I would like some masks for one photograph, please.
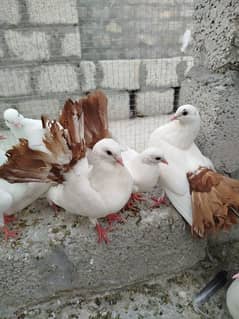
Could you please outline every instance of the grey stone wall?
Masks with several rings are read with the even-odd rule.
[[[186,54],[180,53],[181,38],[186,29],[190,27],[192,18],[192,0],[179,1],[175,0],[126,0],[118,2],[111,0],[94,1],[76,0],[2,0],[0,14],[0,105],[1,115],[4,108],[15,107],[28,116],[37,117],[42,113],[47,113],[52,116],[56,116],[65,99],[69,97],[76,98],[90,90],[97,88],[104,89],[109,97],[110,119],[126,119],[133,115],[152,115],[171,112],[175,103],[175,88],[179,87],[184,75],[192,64],[192,58]],[[4,125],[0,114],[0,126]]]
[[[212,159],[217,169],[235,175],[239,168],[238,160],[239,156],[239,149],[238,145],[239,133],[239,127],[238,123],[239,113],[239,41],[239,2],[218,0],[216,1],[200,0],[195,3],[195,11],[194,44],[196,60],[196,65],[188,74],[186,80],[182,83],[180,103],[192,103],[200,108],[202,119],[202,127],[198,142],[202,151]]]

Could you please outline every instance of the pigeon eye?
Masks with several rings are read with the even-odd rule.
[[[161,157],[156,157],[154,158],[158,161],[161,160]]]
[[[109,155],[112,155],[112,152],[108,150],[105,152]]]
[[[188,115],[188,111],[187,110],[183,110],[182,115],[184,116]]]

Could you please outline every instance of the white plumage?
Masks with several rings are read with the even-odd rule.
[[[86,157],[80,160],[69,173],[66,174],[66,181],[61,185],[55,186],[50,189],[47,196],[49,200],[62,207],[69,212],[89,217],[94,224],[96,224],[96,219],[119,211],[129,199],[132,190],[133,180],[126,168],[121,165],[120,146],[114,140],[108,139],[104,139],[95,144],[91,154],[91,165]]]
[[[43,146],[42,139],[46,130],[42,128],[42,122],[43,121],[34,119],[26,118],[15,109],[11,108],[8,108],[8,109],[4,111],[3,115],[6,126],[10,129],[11,133],[15,136],[16,139],[23,138],[28,140],[29,146],[30,148],[35,149],[40,149],[44,151],[46,150]]]
[[[189,29],[187,29],[184,33],[182,37],[182,45],[180,50],[184,53],[188,47],[191,40],[191,30]]]
[[[49,185],[45,183],[10,183],[3,179],[0,179],[0,226],[5,234],[5,239],[8,239],[8,237],[14,236],[14,232],[9,231],[7,227],[4,222],[4,216],[12,215],[20,211],[32,203],[38,198],[44,194],[49,189]],[[0,149],[0,165],[4,164],[7,160],[7,158],[4,151]],[[34,138],[34,134],[30,135]]]
[[[86,156],[82,159],[66,174],[64,183],[57,186],[51,187],[47,195],[48,199],[71,213],[88,217],[95,226],[100,227],[96,219],[106,216],[111,213],[117,213],[128,201],[132,191],[133,181],[131,176],[126,168],[122,166],[121,149],[118,143],[111,139],[102,139],[95,145],[90,153],[90,165]],[[103,239],[107,241],[106,233]]]
[[[209,159],[202,155],[202,154],[194,142],[200,128],[200,118],[198,110],[193,105],[184,105],[179,107],[172,119],[172,121],[158,128],[150,135],[149,144],[150,147],[157,147],[161,149],[169,164],[160,169],[160,182],[166,194],[174,206],[190,225],[192,225],[192,205],[191,198],[187,176],[187,172],[193,172],[201,166],[213,168],[213,165]]]
[[[235,274],[237,275],[233,276],[234,280],[229,287],[227,291],[226,297],[226,301],[228,309],[233,319],[239,319],[239,274]]]
[[[162,163],[167,164],[166,160],[160,149],[151,147],[147,149],[140,153],[139,153],[132,149],[128,148],[127,150],[122,152],[123,161],[125,165],[129,171],[133,179],[134,183],[134,187],[133,192],[150,192],[157,183],[159,178],[159,164]]]

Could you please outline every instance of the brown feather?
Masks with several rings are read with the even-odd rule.
[[[7,163],[3,164],[0,168],[0,178],[3,178],[12,183],[21,182],[47,181],[49,181],[48,175],[51,169],[50,164],[49,166],[50,159],[49,155],[43,152],[35,150],[31,150],[28,146],[28,141],[24,139],[20,139],[20,143],[8,151],[6,153],[8,159]]]
[[[25,139],[20,139],[20,143],[7,151],[8,162],[0,167],[0,178],[3,178],[12,183],[23,182],[45,182],[54,181],[60,183],[64,180],[64,174],[67,170],[72,158],[72,154],[67,144],[64,134],[63,128],[55,121],[50,121],[44,117],[43,122],[46,127],[46,132],[43,139],[47,152],[29,149],[28,141]]]
[[[233,211],[239,211],[239,196],[238,181],[231,179],[213,171],[213,170],[206,168],[199,168],[196,173],[189,173],[187,174],[189,182],[192,199],[193,213],[193,218],[192,231],[202,237],[208,234],[223,230],[228,230],[232,225],[237,223],[237,218]]]
[[[69,167],[71,167],[80,159],[85,156],[86,148],[84,137],[84,115],[82,105],[78,102],[74,102],[70,99],[66,101],[64,106],[60,117],[59,122],[63,127],[67,133],[66,135],[68,143],[68,145],[72,152],[72,160],[69,164]]]
[[[79,103],[82,103],[84,115],[85,139],[87,147],[91,148],[100,140],[104,138],[111,137],[109,130],[108,124],[107,103],[108,103],[107,98],[103,92],[99,90],[96,90],[88,95],[87,97],[80,100]]]

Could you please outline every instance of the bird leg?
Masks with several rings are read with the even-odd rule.
[[[139,209],[138,209],[136,205],[135,205],[138,200],[140,202],[145,201],[145,200],[141,194],[139,193],[132,193],[128,202],[125,206],[126,211],[127,210],[130,210],[134,212],[134,213],[138,212]]]
[[[146,200],[143,196],[142,194],[138,193],[132,193],[130,198],[131,200],[136,202],[137,201],[141,201],[139,202],[144,201]]]
[[[12,214],[13,215],[8,215],[4,214],[3,216],[4,224],[8,224],[17,220],[16,216]]]
[[[166,195],[164,193],[164,195],[158,198],[154,196],[151,197],[151,199],[152,199],[154,203],[153,204],[150,208],[154,208],[159,207],[162,205],[164,205],[168,206],[168,203]]]
[[[107,243],[108,245],[109,241],[107,234],[108,229],[103,228],[97,221],[95,228],[96,226],[96,230],[98,235],[98,243],[102,243],[100,242],[105,241],[106,245]]]
[[[112,213],[106,216],[109,226],[110,225],[111,227],[114,222],[124,223],[127,221],[118,213]]]
[[[60,209],[60,207],[56,205],[53,201],[49,201],[49,206],[53,209],[54,213],[54,216],[58,216]]]
[[[4,238],[6,242],[9,238],[16,238],[18,235],[18,233],[14,231],[10,231],[9,228],[5,225],[1,227],[0,226],[0,230],[4,233]]]

